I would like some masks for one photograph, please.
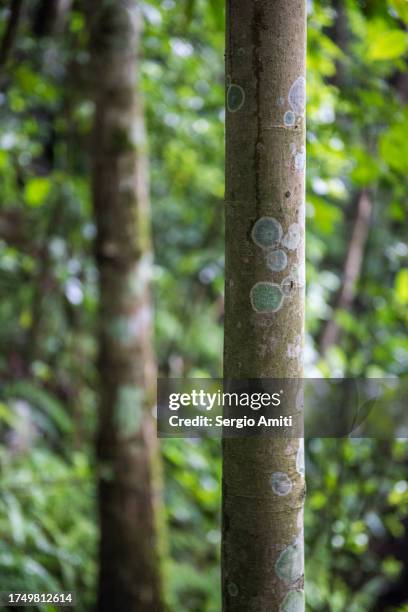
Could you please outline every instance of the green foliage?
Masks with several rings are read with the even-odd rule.
[[[32,448],[28,454],[11,456],[5,446],[0,446],[0,465],[2,473],[2,488],[0,494],[0,562],[2,570],[0,574],[0,589],[4,591],[12,589],[39,592],[74,590],[81,594],[78,610],[89,610],[92,604],[95,575],[96,526],[92,518],[94,511],[94,487],[92,481],[92,472],[87,457],[81,453],[73,454],[69,463],[50,450],[42,448]],[[58,609],[51,606],[48,610]],[[45,609],[39,606],[34,609]]]
[[[29,206],[35,207],[40,206],[45,203],[45,201],[50,192],[51,188],[50,180],[44,177],[34,177],[36,178],[29,179],[26,183],[24,191],[24,196],[26,201]]]
[[[407,49],[407,45],[408,41],[407,34],[399,29],[395,29],[382,32],[378,32],[378,28],[372,27],[368,41],[367,55],[368,59],[374,61],[395,59],[404,55]]]
[[[95,432],[95,342],[98,295],[93,243],[95,231],[90,200],[88,145],[94,107],[90,99],[86,19],[76,2],[66,16],[65,28],[50,36],[38,36],[33,26],[39,1],[29,3],[6,74],[0,74],[4,92],[0,98],[0,289],[5,296],[0,303],[0,379],[3,384],[0,399],[0,590],[78,590],[80,610],[91,610],[95,599],[97,525],[94,488],[96,476],[91,449]],[[344,41],[336,35],[334,5],[329,0],[309,2],[307,174],[307,333],[306,372],[308,376],[402,376],[408,368],[408,251],[407,236],[408,116],[405,91],[408,11],[406,0],[339,2],[349,29]],[[156,349],[160,374],[174,376],[220,376],[222,368],[223,260],[224,4],[216,0],[148,1],[142,4],[144,19],[142,81],[149,139],[155,261]],[[350,441],[314,440],[307,444],[308,493],[305,516],[307,596],[309,610],[361,612],[373,608],[381,593],[400,580],[405,564],[397,554],[408,516],[406,469],[408,460],[406,440],[385,444],[375,440]],[[220,445],[212,440],[166,440],[163,445],[166,513],[169,530],[168,586],[173,611],[215,612],[220,609],[219,574],[220,509]],[[373,211],[356,293],[349,308],[335,308],[355,213],[355,203],[362,188],[371,196]],[[328,319],[334,318],[342,331],[337,343],[323,357],[318,340]],[[7,9],[0,12],[0,33],[4,32]]]

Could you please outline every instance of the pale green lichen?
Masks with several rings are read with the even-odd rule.
[[[299,537],[290,545],[282,551],[277,560],[275,566],[276,573],[282,581],[289,585],[294,583],[302,577],[304,572],[304,565],[303,542]]]
[[[286,253],[282,249],[278,249],[272,251],[267,254],[266,260],[266,264],[268,268],[272,271],[277,271],[275,272],[283,271],[287,266],[288,261]]]
[[[253,309],[257,312],[262,313],[269,313],[278,311],[282,307],[283,295],[280,286],[274,283],[266,282],[257,282],[252,288],[250,294],[250,298]]]
[[[260,247],[266,249],[272,248],[278,244],[282,237],[282,225],[274,218],[265,216],[258,219],[254,225],[252,231],[252,240]]]
[[[284,125],[287,127],[291,127],[295,124],[296,120],[296,117],[293,111],[289,110],[285,112],[284,117]]]
[[[273,492],[279,496],[286,496],[291,492],[292,488],[292,482],[288,476],[288,475],[282,472],[277,472],[272,474],[271,480],[271,484]]]
[[[108,326],[107,324],[107,331],[110,336],[116,341],[126,345],[131,343],[132,339],[131,327],[129,321],[129,316],[121,316],[112,320]]]
[[[294,591],[290,591],[285,597],[280,607],[280,612],[303,612],[305,603],[304,600],[304,592],[299,590]]]
[[[245,102],[245,93],[242,87],[238,85],[234,84],[229,84],[227,91],[227,109],[231,112],[235,112],[241,109]]]
[[[151,311],[149,305],[144,304],[128,315],[123,315],[113,319],[107,327],[108,334],[116,341],[126,346],[130,346],[143,332],[151,322]]]
[[[236,584],[234,583],[229,583],[227,587],[228,592],[231,597],[235,597],[238,595],[239,591],[239,590]]]
[[[144,401],[145,395],[143,389],[131,384],[119,387],[116,401],[114,409],[114,415],[117,428],[121,435],[134,435],[140,428],[143,416]]]
[[[135,298],[138,298],[146,294],[146,288],[150,281],[152,276],[152,258],[151,254],[145,254],[137,263],[129,274],[128,281],[128,287],[130,295]]]

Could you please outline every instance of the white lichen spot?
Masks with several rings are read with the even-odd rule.
[[[288,99],[289,104],[294,113],[298,115],[303,116],[305,111],[306,99],[306,81],[304,77],[300,75],[294,82],[289,90]]]
[[[238,586],[234,583],[229,583],[227,587],[228,592],[231,597],[235,597],[238,595],[239,591]]]
[[[252,238],[255,244],[264,249],[269,249],[275,246],[280,242],[283,233],[281,224],[275,219],[271,217],[262,217],[256,221],[251,231]]]
[[[301,531],[303,530],[303,521],[304,515],[303,508],[301,508],[298,513],[297,516],[296,524],[298,529]]]
[[[304,612],[304,605],[305,607],[304,598],[304,592],[300,590],[296,590],[294,591],[290,591],[285,597],[279,609],[279,612]]]
[[[285,102],[285,101],[284,97],[280,96],[277,99],[277,105],[279,106],[283,106]]]
[[[298,223],[294,223],[289,226],[288,231],[285,235],[282,240],[282,245],[289,250],[296,250],[300,242],[301,238],[301,227]]]
[[[291,481],[287,474],[281,472],[277,472],[272,474],[271,479],[271,483],[272,489],[275,494],[279,496],[284,496],[288,495],[291,491],[293,486]]]
[[[296,116],[294,112],[290,110],[289,110],[285,112],[284,117],[284,125],[287,127],[291,127],[295,124],[296,120]]]
[[[304,146],[302,145],[299,151],[297,151],[294,155],[293,164],[294,162],[294,167],[297,172],[301,172],[303,171],[305,167],[306,157],[306,151]]]
[[[139,297],[145,294],[146,289],[152,278],[152,266],[153,262],[151,254],[145,254],[134,267],[129,276],[129,280],[128,285],[130,293],[133,297]]]
[[[261,358],[265,357],[268,353],[273,353],[276,342],[276,340],[274,336],[273,336],[263,340],[265,341],[259,344],[259,351]]]
[[[302,257],[301,259],[301,263],[299,264],[293,264],[290,271],[292,278],[295,280],[298,287],[304,287],[305,285],[305,267],[304,262]]]
[[[228,111],[232,113],[236,112],[242,108],[245,102],[245,93],[243,89],[240,85],[234,84],[230,84],[227,89],[227,107]]]
[[[281,290],[284,296],[289,298],[292,294],[292,293],[296,288],[296,283],[293,277],[290,276],[283,279],[280,286],[281,286]]]
[[[282,581],[289,585],[295,583],[303,576],[304,570],[304,559],[303,542],[302,538],[298,537],[286,548],[281,552],[276,562],[275,567],[276,573]]]
[[[252,307],[257,313],[270,313],[278,311],[281,308],[283,300],[283,294],[279,285],[269,282],[257,282],[252,288],[250,292],[250,299]]]
[[[302,438],[300,439],[299,440],[299,445],[296,457],[296,471],[302,476],[306,475],[305,474],[305,465],[304,444],[304,439]]]
[[[299,334],[296,338],[294,343],[289,343],[287,347],[287,354],[288,358],[293,359],[297,359],[301,356],[302,352],[302,339],[300,335]]]
[[[269,252],[266,257],[266,264],[268,268],[272,271],[276,272],[283,271],[287,266],[288,261],[286,253],[282,249],[278,249]]]
[[[140,388],[134,385],[129,384],[121,386],[118,390],[117,397],[114,409],[114,414],[115,420],[118,430],[121,435],[133,435],[139,430],[143,414],[144,391]]]

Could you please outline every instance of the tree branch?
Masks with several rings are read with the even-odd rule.
[[[337,343],[341,330],[335,319],[336,310],[350,310],[354,299],[356,284],[360,276],[364,253],[368,236],[373,204],[371,198],[366,190],[362,190],[359,194],[357,200],[357,208],[351,237],[348,248],[344,267],[342,283],[340,289],[333,312],[333,316],[327,323],[321,337],[320,346],[320,351],[323,356],[329,348],[329,347]]]
[[[21,17],[24,0],[12,0],[10,10],[10,15],[0,47],[0,68],[5,66],[14,46]]]

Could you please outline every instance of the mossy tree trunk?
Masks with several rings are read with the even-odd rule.
[[[143,117],[138,86],[140,33],[141,17],[138,1],[92,0],[87,7],[91,32],[91,72],[96,110],[93,140],[93,198],[97,230],[96,249],[100,291],[99,368],[101,394],[97,451],[99,464],[100,556],[98,611],[159,612],[162,608],[159,556],[156,452],[156,436],[152,416],[155,370],[151,344],[151,325],[152,311],[149,290],[151,263],[148,205],[148,184]]]
[[[304,238],[306,0],[227,0],[226,71],[226,292],[224,374],[228,378],[292,378],[301,391],[303,333],[304,319]],[[223,532],[222,555],[223,610],[228,611],[251,612],[300,611],[304,610],[303,514],[304,486],[303,440],[268,438],[224,439],[223,448]],[[293,412],[301,410],[303,401],[300,391]]]

